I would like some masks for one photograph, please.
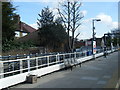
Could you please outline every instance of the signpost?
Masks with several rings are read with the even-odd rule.
[[[96,41],[93,41],[93,54],[96,54]]]

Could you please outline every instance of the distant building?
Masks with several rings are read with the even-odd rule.
[[[112,35],[113,33],[114,37],[119,37],[120,39],[120,29],[118,28],[119,29],[112,30],[111,33]]]
[[[91,39],[87,39],[79,41],[83,44],[78,44],[81,46],[92,46],[92,37]],[[101,46],[103,36],[102,38],[96,38],[96,44],[97,46]]]
[[[111,33],[115,34],[116,33],[120,33],[120,29],[116,30],[112,30]]]
[[[28,35],[28,34],[33,32],[37,30],[36,29],[25,23],[21,21],[20,22],[20,17],[21,16],[17,15],[15,16],[14,17],[15,21],[16,19],[16,26],[17,30],[16,28],[15,33],[16,35],[15,36],[16,38],[20,38],[24,36]]]
[[[85,46],[85,42],[82,40],[78,41],[75,41],[75,48],[81,48],[79,47]]]

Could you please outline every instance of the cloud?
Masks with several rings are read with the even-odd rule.
[[[93,22],[91,21],[94,19],[101,19],[101,22],[99,23],[104,24],[111,29],[118,28],[118,22],[113,21],[112,17],[109,15],[102,13],[98,14],[95,18],[91,18],[83,20],[82,22],[85,24],[85,23],[89,24]]]
[[[103,13],[101,13],[95,17],[101,19],[101,21],[107,24],[111,24],[112,22],[112,17]]]
[[[112,22],[112,27],[117,28],[118,28],[118,22]]]
[[[29,24],[30,26],[36,29],[38,29],[38,27],[37,23],[32,23],[34,24]]]
[[[103,13],[101,13],[95,17],[101,19],[101,22],[106,24],[108,27],[112,29],[113,28],[117,28],[118,26],[118,22],[114,22],[111,16]]]
[[[87,23],[91,23],[92,19],[93,18],[88,18],[90,19],[86,19],[82,21],[83,24]]]
[[[92,35],[92,30],[91,32],[92,28],[92,20],[97,18],[102,20],[99,22],[99,24],[95,24],[100,26],[97,27],[97,31],[95,32],[97,32],[96,36],[98,37],[102,37],[100,36],[104,35],[104,33],[116,28],[118,28],[118,27],[120,24],[118,26],[118,22],[117,21],[113,21],[112,17],[111,16],[104,13],[101,13],[97,15],[93,18],[89,18],[82,21],[82,25],[81,26],[83,27],[79,28],[79,29],[81,33],[79,37],[79,39],[83,39],[90,38]]]
[[[54,16],[55,14],[55,18],[59,16],[58,11],[56,8],[50,8],[50,9],[53,13]]]
[[[85,17],[87,13],[87,11],[86,10],[82,10],[84,11],[80,11],[82,12]]]
[[[91,38],[91,34],[88,33],[84,31],[83,32],[82,31],[78,37],[80,39],[86,39]]]

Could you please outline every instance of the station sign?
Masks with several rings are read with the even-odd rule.
[[[93,41],[93,54],[96,54],[96,41]]]

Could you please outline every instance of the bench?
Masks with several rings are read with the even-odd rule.
[[[73,66],[77,67],[75,66],[80,65],[81,68],[81,62],[78,61],[74,58],[71,59],[68,59],[64,60],[65,70],[69,69],[70,68],[72,72],[72,70]]]

